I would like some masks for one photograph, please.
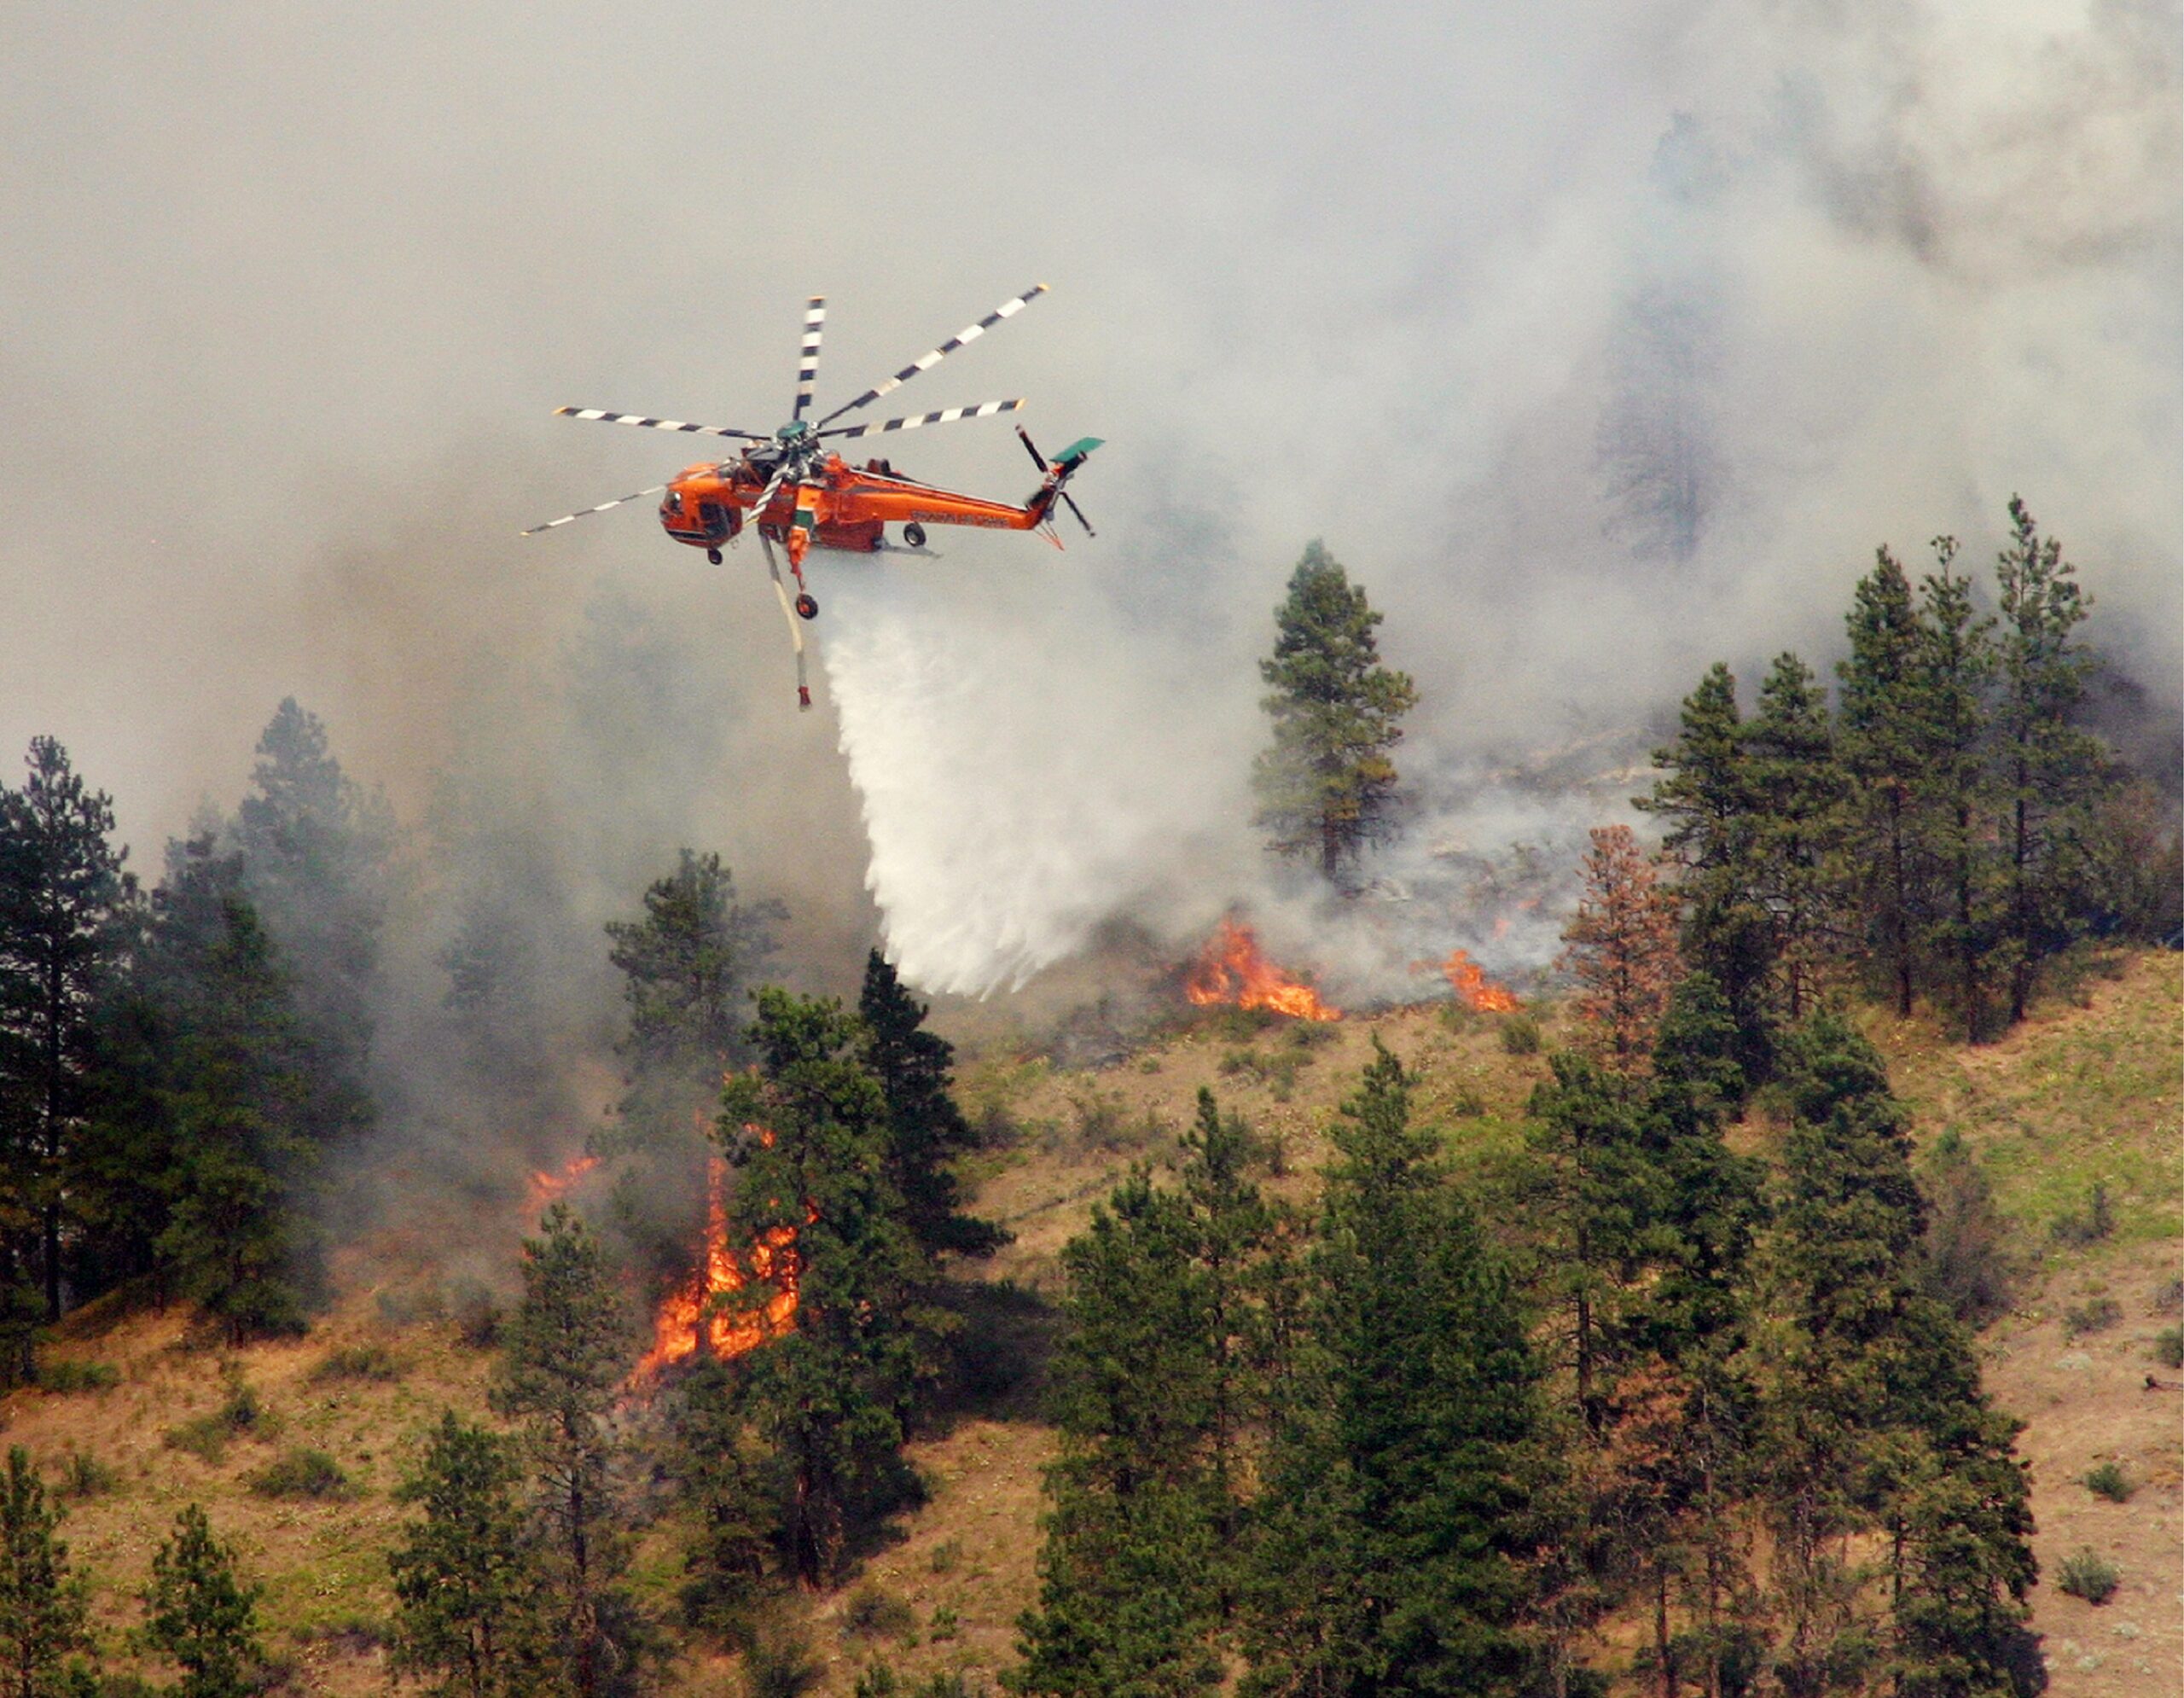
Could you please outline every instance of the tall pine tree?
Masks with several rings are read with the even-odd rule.
[[[399,1672],[425,1678],[433,1698],[485,1698],[513,1689],[514,1646],[528,1599],[521,1516],[515,1490],[521,1471],[512,1445],[495,1432],[462,1420],[450,1409],[432,1433],[415,1469],[397,1491],[397,1501],[422,1509],[387,1557],[396,1599],[391,1664]]]
[[[1328,1172],[1309,1277],[1309,1338],[1271,1447],[1246,1623],[1249,1693],[1494,1694],[1515,1690],[1530,1660],[1519,1628],[1531,1591],[1525,1568],[1526,1451],[1537,1427],[1534,1368],[1506,1276],[1487,1250],[1470,1207],[1433,1159],[1433,1139],[1409,1125],[1411,1079],[1391,1054],[1378,1047],[1333,1135],[1339,1158]]]
[[[2010,1019],[2024,1019],[2042,959],[2066,945],[2077,931],[2094,803],[2101,788],[2104,762],[2100,745],[2073,723],[2082,702],[2090,659],[2072,637],[2088,606],[2058,539],[2042,536],[2022,499],[2010,501],[2012,543],[1997,558],[2001,616],[1996,671],[2000,687],[1995,727],[2004,811],[2003,836],[2007,883],[2004,924],[2009,951]]]
[[[793,1330],[741,1356],[735,1364],[737,1396],[759,1435],[789,1476],[782,1538],[795,1573],[808,1586],[832,1581],[839,1573],[851,1534],[903,1502],[913,1486],[900,1452],[920,1387],[938,1369],[938,1340],[947,1321],[924,1294],[929,1269],[888,1172],[890,1132],[886,1095],[862,1055],[863,1025],[835,1002],[763,990],[752,1038],[760,1056],[758,1073],[733,1075],[723,1096],[720,1134],[741,1176],[727,1212],[730,1244],[772,1243],[797,1300]],[[764,1305],[775,1287],[755,1279],[728,1300]]]
[[[1923,752],[1914,800],[1926,827],[1936,898],[1920,933],[1922,953],[1932,960],[1937,980],[1947,988],[1967,1041],[1977,1042],[1987,1034],[1987,971],[1994,941],[1993,903],[1996,870],[1991,842],[1985,697],[1993,671],[1992,620],[1977,613],[1969,578],[1951,570],[1958,546],[1952,538],[1934,540],[1937,569],[1922,579],[1919,622],[1917,724],[1923,734]]]
[[[1261,803],[1257,822],[1270,831],[1270,846],[1285,856],[1315,855],[1323,876],[1333,882],[1391,827],[1398,779],[1390,753],[1402,736],[1399,720],[1416,703],[1417,691],[1409,676],[1380,664],[1374,629],[1383,619],[1320,542],[1310,544],[1291,578],[1287,598],[1276,611],[1277,633],[1274,653],[1260,667],[1271,692],[1262,703],[1273,722],[1274,741],[1256,763],[1255,782]]]
[[[627,1592],[619,1583],[628,1557],[611,1473],[616,1443],[609,1423],[626,1363],[624,1323],[599,1242],[565,1204],[555,1203],[541,1219],[539,1236],[523,1244],[523,1299],[508,1323],[502,1371],[490,1394],[493,1409],[520,1422],[537,1495],[542,1531],[535,1553],[547,1595],[534,1620],[538,1636],[527,1649],[536,1678],[552,1689],[593,1698],[633,1690],[643,1673],[648,1637]]]
[[[65,1666],[72,1654],[90,1649],[87,1591],[82,1579],[71,1574],[67,1545],[55,1536],[64,1513],[49,1502],[43,1480],[21,1446],[11,1446],[8,1453],[4,1479],[0,1479],[0,1687],[9,1698],[57,1698],[71,1686]]]
[[[1811,672],[1794,654],[1783,653],[1773,664],[1760,687],[1757,712],[1744,730],[1746,772],[1753,799],[1751,891],[1769,916],[1771,1002],[1781,1018],[1795,1024],[1812,1005],[1825,963],[1838,951],[1840,928],[1833,851],[1844,788],[1825,693]]]
[[[1887,548],[1881,547],[1873,572],[1858,582],[1847,619],[1850,652],[1838,665],[1842,759],[1848,779],[1844,870],[1855,911],[1862,914],[1866,941],[1881,968],[1901,1018],[1913,1013],[1920,929],[1929,904],[1918,797],[1932,742],[1926,731],[1921,630],[1909,579]]]
[[[5,1212],[35,1230],[34,1246],[16,1240],[0,1249],[20,1272],[38,1271],[46,1322],[61,1318],[67,1240],[81,1190],[81,1142],[90,1102],[99,1003],[113,988],[136,917],[136,880],[123,869],[127,852],[109,843],[114,823],[110,796],[89,789],[57,740],[40,736],[29,746],[27,777],[21,790],[0,789],[0,1143]]]

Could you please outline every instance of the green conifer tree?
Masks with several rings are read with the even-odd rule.
[[[1069,1332],[1055,1364],[1054,1415],[1062,1433],[1062,1455],[1048,1471],[1038,1608],[1019,1623],[1024,1664],[1011,1682],[1019,1691],[1079,1698],[1120,1691],[1170,1695],[1210,1690],[1222,1672],[1210,1644],[1218,1618],[1217,1485],[1209,1465],[1217,1371],[1209,1351],[1213,1303],[1188,1202],[1176,1194],[1156,1190],[1145,1170],[1136,1170],[1064,1252]]]
[[[1993,672],[1992,620],[1977,614],[1969,579],[1951,570],[1957,547],[1954,538],[1936,538],[1937,570],[1922,579],[1918,633],[1916,719],[1924,747],[1914,801],[1926,825],[1937,898],[1921,928],[1920,951],[1932,960],[1937,980],[1949,987],[1967,1041],[1978,1043],[1986,1033],[1986,976],[1994,934],[1992,907],[1996,871],[1990,841],[1985,695]]]
[[[257,1334],[299,1331],[323,1276],[311,1206],[318,1171],[317,1151],[305,1132],[306,1060],[288,982],[242,888],[240,858],[215,856],[209,838],[170,846],[168,875],[153,898],[153,921],[138,976],[149,1020],[150,1097],[163,1115],[164,1128],[140,1128],[109,1160],[148,1145],[171,1162],[159,1181],[168,1207],[151,1253],[235,1343]]]
[[[1323,876],[1332,881],[1391,828],[1398,776],[1389,753],[1401,738],[1400,719],[1417,701],[1417,691],[1409,676],[1380,665],[1374,629],[1383,619],[1321,543],[1310,544],[1291,578],[1287,598],[1276,611],[1277,635],[1273,655],[1261,663],[1261,675],[1272,691],[1262,704],[1273,720],[1274,744],[1258,758],[1254,777],[1261,804],[1256,822],[1269,830],[1271,846],[1284,856],[1316,855]]]
[[[0,1687],[9,1698],[59,1698],[73,1686],[67,1664],[72,1654],[90,1649],[88,1597],[82,1579],[71,1574],[67,1545],[55,1536],[64,1514],[49,1501],[43,1480],[22,1446],[12,1446],[8,1453],[5,1479],[0,1481]]]
[[[1767,1352],[1769,1483],[1787,1634],[1777,1669],[1786,1688],[1817,1691],[1849,1675],[1891,1667],[1905,1690],[1932,1695],[2007,1693],[2023,1656],[2024,1594],[2035,1578],[2028,1481],[2012,1450],[2018,1425],[1989,1406],[1969,1335],[1920,1282],[1924,1205],[1909,1164],[1904,1113],[1890,1091],[1881,1057],[1838,1017],[1823,1015],[1793,1037],[1783,1074],[1793,1121],[1785,1148],[1785,1183],[1774,1254],[1786,1312]],[[1850,1541],[1868,1530],[1886,1537],[1889,1632],[1873,1633]]]
[[[2000,760],[2007,886],[2004,929],[2008,944],[2010,1018],[2024,1020],[2042,958],[2063,948],[2079,928],[2085,849],[2106,765],[2100,744],[2072,723],[2082,703],[2090,658],[2072,637],[2089,607],[2057,539],[2042,537],[2024,501],[2013,496],[2009,505],[2013,542],[1998,557],[2001,619],[1995,732]]]
[[[369,1129],[375,1115],[369,1077],[381,938],[389,893],[395,829],[389,805],[346,776],[334,756],[323,722],[288,697],[283,700],[259,739],[250,790],[238,807],[229,840],[242,857],[246,892],[292,974],[311,1086],[303,1122],[307,1137],[322,1147]]]
[[[1745,762],[1753,801],[1751,891],[1769,916],[1770,993],[1780,1016],[1795,1024],[1809,1010],[1827,961],[1838,951],[1843,927],[1838,898],[1835,846],[1844,790],[1825,694],[1813,673],[1793,653],[1779,655],[1760,686],[1757,710],[1745,729]]]
[[[0,1212],[35,1228],[35,1244],[15,1247],[8,1259],[39,1271],[44,1320],[56,1323],[62,1313],[67,1239],[84,1204],[81,1146],[90,1104],[99,1005],[113,987],[136,913],[135,878],[123,869],[127,851],[110,845],[114,820],[110,796],[89,790],[57,740],[40,736],[30,743],[27,777],[20,791],[0,788]]]
[[[257,1669],[264,1657],[258,1608],[263,1588],[240,1579],[232,1548],[214,1536],[201,1507],[191,1503],[180,1513],[172,1534],[154,1555],[150,1585],[142,1595],[147,1614],[140,1634],[145,1647],[180,1664],[184,1678],[171,1690],[180,1698],[242,1698],[258,1689]]]
[[[1847,621],[1850,649],[1838,666],[1842,761],[1849,781],[1842,869],[1854,910],[1864,916],[1864,936],[1889,984],[1900,1018],[1913,1014],[1920,933],[1931,901],[1922,854],[1925,835],[1917,802],[1931,749],[1926,727],[1922,632],[1910,581],[1888,549],[1881,547],[1873,572],[1858,582]]]
[[[975,1145],[975,1137],[950,1092],[953,1046],[923,1026],[927,1009],[903,986],[893,968],[875,948],[869,952],[857,1010],[866,1029],[865,1061],[877,1079],[886,1103],[889,1133],[887,1174],[903,1201],[906,1224],[927,1254],[989,1255],[1009,1240],[1004,1230],[961,1212],[961,1189],[951,1164]]]
[[[540,1636],[527,1649],[543,1680],[585,1698],[630,1690],[642,1678],[648,1644],[644,1628],[619,1580],[628,1558],[610,1473],[616,1445],[608,1423],[626,1364],[624,1328],[605,1257],[597,1240],[565,1204],[555,1203],[542,1217],[539,1236],[523,1244],[523,1299],[506,1324],[502,1366],[489,1397],[494,1410],[520,1422],[544,1526],[535,1556],[547,1596],[534,1619]]]
[[[1433,1139],[1409,1126],[1410,1078],[1385,1049],[1380,1049],[1333,1134],[1339,1158],[1327,1172],[1318,1238],[1309,1263],[1309,1339],[1272,1444],[1246,1624],[1249,1693],[1461,1693],[1483,1698],[1516,1689],[1530,1660],[1519,1628],[1532,1589],[1519,1560],[1526,1540],[1528,1451],[1537,1428],[1534,1367],[1505,1275],[1487,1251],[1469,1206],[1433,1161]]]
[[[511,1689],[512,1652],[526,1596],[521,1515],[514,1492],[521,1471],[510,1443],[482,1426],[464,1422],[449,1409],[432,1433],[414,1471],[396,1492],[397,1501],[421,1509],[388,1558],[396,1599],[391,1666],[400,1673],[424,1678],[435,1698],[484,1698]]]
[[[900,1451],[919,1387],[934,1374],[947,1318],[926,1298],[928,1264],[909,1226],[903,1201],[888,1178],[889,1126],[885,1093],[863,1058],[864,1028],[836,1002],[762,990],[752,1038],[759,1054],[759,1073],[732,1076],[723,1096],[720,1133],[741,1175],[727,1213],[731,1244],[774,1243],[793,1276],[797,1299],[793,1330],[738,1358],[740,1393],[759,1435],[790,1477],[784,1541],[799,1579],[815,1587],[838,1576],[851,1531],[897,1507],[912,1487]],[[774,1287],[755,1279],[729,1300],[763,1306]]]
[[[1740,1032],[1739,1061],[1753,1078],[1764,1077],[1772,1040],[1766,984],[1774,968],[1772,920],[1758,893],[1756,867],[1759,801],[1749,763],[1734,678],[1725,664],[1716,664],[1683,703],[1676,739],[1652,756],[1661,774],[1647,797],[1633,799],[1635,808],[1659,816],[1664,823],[1664,856],[1679,869],[1675,887],[1685,908],[1681,951],[1687,964],[1710,975],[1727,999]]]

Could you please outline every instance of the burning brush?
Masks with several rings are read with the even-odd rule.
[[[1328,1022],[1342,1020],[1342,1011],[1322,1002],[1310,987],[1267,961],[1251,928],[1232,918],[1225,918],[1185,979],[1184,991],[1189,1002],[1202,1006],[1232,1005],[1248,1009],[1265,1009],[1310,1021]]]

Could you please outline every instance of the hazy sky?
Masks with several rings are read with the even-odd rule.
[[[51,730],[117,800],[140,860],[206,795],[231,802],[273,704],[292,692],[327,717],[346,761],[417,817],[439,771],[557,763],[550,714],[520,706],[561,676],[608,590],[720,674],[718,742],[696,766],[657,747],[680,723],[632,677],[624,764],[674,794],[659,829],[705,834],[759,879],[862,926],[867,848],[832,693],[797,717],[779,619],[752,548],[717,569],[662,538],[645,503],[524,542],[521,526],[658,481],[695,455],[687,441],[550,418],[562,402],[764,427],[787,411],[802,298],[831,299],[820,399],[831,405],[1037,280],[1054,294],[896,397],[905,411],[1025,393],[1035,437],[1109,442],[1077,486],[1099,541],[967,537],[891,586],[818,574],[856,721],[898,735],[858,747],[879,903],[929,980],[970,986],[1064,951],[1105,912],[1149,901],[1217,908],[1249,852],[1236,818],[1271,608],[1304,540],[1321,534],[1388,613],[1385,648],[1421,684],[1412,759],[1441,764],[1658,713],[1716,655],[1749,669],[1785,645],[1829,661],[1849,587],[1884,540],[1915,561],[1942,530],[1984,563],[2013,490],[2068,544],[2100,604],[2096,632],[2173,708],[2180,652],[2179,10],[2158,0],[1390,6],[1060,4],[246,7],[193,3],[11,9],[0,38],[0,751]],[[895,458],[923,477],[1019,498],[1031,476],[1003,421],[901,438]]]

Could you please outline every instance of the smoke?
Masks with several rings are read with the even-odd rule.
[[[787,899],[801,982],[844,991],[876,932],[917,985],[977,993],[1050,971],[1120,918],[1180,945],[1240,902],[1331,975],[1378,996],[1458,941],[1504,974],[1551,955],[1553,890],[1519,905],[1641,781],[1628,770],[1711,660],[1751,674],[1786,646],[1826,668],[1851,585],[1883,540],[1914,561],[1940,532],[1989,557],[2013,491],[2065,542],[2099,601],[2092,628],[2157,752],[2180,714],[2179,20],[2169,0],[1903,0],[1879,8],[1597,0],[1511,12],[949,6],[901,15],[817,1],[793,28],[730,29],[715,8],[661,6],[649,36],[578,7],[378,8],[367,27],[224,6],[154,4],[123,35],[61,8],[25,20],[0,70],[0,377],[13,400],[0,467],[0,743],[57,732],[142,846],[234,794],[271,705],[291,692],[327,718],[346,767],[388,788],[426,869],[404,949],[421,999],[407,1044],[429,1046],[450,939],[515,925],[547,1047],[598,1053],[614,1014],[597,933],[689,843],[723,852],[746,895]],[[818,559],[820,711],[796,715],[783,631],[752,549],[710,569],[629,508],[523,543],[518,527],[660,480],[681,441],[552,421],[561,402],[764,427],[786,408],[802,297],[832,297],[820,398],[830,405],[1039,277],[1054,293],[906,391],[904,410],[1025,393],[1041,442],[1107,438],[1076,489],[1102,533],[1054,556],[1030,538],[941,535],[939,563]],[[1292,562],[1318,534],[1386,613],[1383,651],[1421,687],[1401,760],[1418,806],[1364,901],[1330,910],[1264,860],[1248,817],[1260,656]],[[904,438],[916,476],[996,495],[1030,481],[997,425]]]

